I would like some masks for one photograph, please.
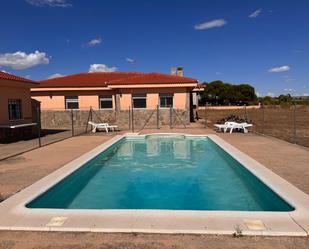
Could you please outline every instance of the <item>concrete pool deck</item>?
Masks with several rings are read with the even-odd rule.
[[[69,231],[98,232],[131,232],[154,233],[183,233],[206,234],[232,234],[239,231],[244,235],[308,236],[309,227],[309,197],[284,180],[215,135],[208,135],[211,139],[232,155],[282,197],[297,209],[291,212],[273,212],[219,211],[145,210],[85,210],[51,209],[25,209],[25,204],[48,189],[65,176],[73,172],[87,161],[124,136],[118,135],[78,158],[67,164],[60,169],[18,193],[0,205],[0,229],[5,230]]]
[[[52,232],[46,233],[18,231],[0,231],[0,248],[124,248],[275,248],[309,248],[309,242],[308,237],[246,237],[235,239],[229,236],[193,235],[127,234],[110,234],[80,233]],[[13,158],[0,162],[0,192],[4,198],[10,196],[72,160],[112,137],[100,133],[92,136],[82,136],[73,138],[35,150]],[[234,146],[247,154],[306,193],[309,194],[309,149],[284,142],[280,140],[249,133],[250,134],[217,134]],[[160,132],[177,132],[195,134],[205,134],[214,133],[210,129],[196,129],[161,129]],[[146,130],[142,133],[159,132],[156,130]],[[59,157],[59,153],[64,155]]]

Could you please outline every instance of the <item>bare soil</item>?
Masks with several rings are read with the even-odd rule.
[[[267,106],[263,109],[250,109],[246,110],[245,108],[234,110],[212,110],[214,109],[199,110],[199,117],[207,120],[207,124],[212,127],[217,121],[230,115],[236,115],[242,118],[246,118],[253,123],[253,130],[260,133],[273,136],[289,142],[296,143],[303,146],[309,147],[309,106],[291,106],[287,107],[275,106]]]
[[[175,249],[230,249],[234,248],[249,249],[309,249],[309,238],[269,237],[248,237],[234,238],[230,236],[191,235],[177,235],[155,234],[114,234],[92,233],[67,233],[45,232],[14,232],[0,231],[0,249],[88,249]]]

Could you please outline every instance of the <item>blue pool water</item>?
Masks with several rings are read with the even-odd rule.
[[[126,138],[121,140],[83,166],[27,205],[30,208],[94,209],[158,209],[181,210],[233,210],[256,211],[291,211],[293,208],[211,140],[207,138],[176,136],[165,136],[151,135],[153,136]]]

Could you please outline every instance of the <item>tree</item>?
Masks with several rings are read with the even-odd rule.
[[[257,102],[257,97],[254,88],[248,84],[234,85],[236,84],[225,83],[219,80],[208,83],[204,83],[205,89],[201,101],[204,103],[208,102],[213,105],[237,105],[252,104]]]
[[[279,103],[291,103],[292,102],[292,98],[290,94],[286,94],[288,95],[281,95],[278,97]]]

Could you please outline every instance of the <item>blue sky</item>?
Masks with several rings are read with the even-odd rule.
[[[56,74],[63,75],[91,71],[133,71],[169,73],[172,66],[183,66],[186,76],[197,78],[200,82],[218,80],[234,83],[251,83],[260,95],[277,95],[281,93],[291,93],[295,95],[309,95],[309,0],[284,1],[272,0],[218,0],[214,1],[200,0],[155,0],[115,0],[111,1],[79,0],[2,0],[0,20],[1,25],[0,44],[0,70],[37,80],[44,79]]]

